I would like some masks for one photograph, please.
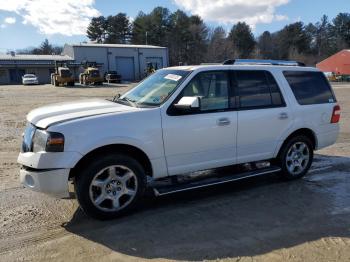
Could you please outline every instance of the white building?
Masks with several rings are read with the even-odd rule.
[[[164,47],[141,45],[102,44],[86,44],[70,45],[66,44],[63,51],[62,55],[34,55],[0,54],[0,84],[12,84],[21,83],[21,79],[24,74],[32,73],[38,76],[40,84],[49,83],[51,74],[54,70],[55,61],[67,61],[69,66],[74,74],[77,81],[80,72],[84,70],[81,64],[86,61],[98,63],[101,71],[101,75],[108,71],[116,71],[122,76],[122,80],[127,81],[136,81],[144,78],[147,67],[147,63],[151,62],[156,69],[158,69],[169,66],[168,49]]]
[[[38,78],[40,84],[49,83],[51,74],[54,70],[55,61],[66,61],[73,64],[73,60],[71,57],[60,55],[18,55],[14,54],[0,54],[0,84],[14,84],[22,82],[22,76],[25,74],[35,74]],[[77,64],[73,69],[71,65],[72,70],[78,72]]]
[[[150,62],[158,69],[165,67],[168,67],[169,63],[168,54],[168,49],[164,47],[144,45],[105,44],[86,44],[68,45],[68,44],[64,46],[63,54],[72,58],[77,64],[85,61],[101,63],[101,70],[102,74],[108,71],[117,71],[122,76],[122,80],[133,81],[142,79],[145,75],[147,67],[147,63]]]

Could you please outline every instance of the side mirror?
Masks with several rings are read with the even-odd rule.
[[[199,110],[200,108],[200,97],[182,97],[177,104],[174,104],[174,107],[179,110],[184,111],[190,111]]]

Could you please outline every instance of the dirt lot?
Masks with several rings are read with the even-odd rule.
[[[131,215],[117,220],[106,222],[95,221],[85,216],[79,209],[75,200],[55,200],[22,188],[18,180],[19,167],[16,162],[27,112],[36,107],[55,102],[91,97],[107,98],[129,89],[127,85],[98,88],[55,88],[48,85],[27,87],[15,86],[0,86],[0,261],[100,261],[138,261],[143,259],[192,261],[218,259],[233,261],[350,261],[350,86],[343,85],[334,87],[342,108],[342,119],[341,134],[336,145],[318,152],[310,174],[302,180],[288,183],[279,181],[275,176],[266,177],[194,192],[178,194],[157,199],[151,196],[146,198],[141,209]]]

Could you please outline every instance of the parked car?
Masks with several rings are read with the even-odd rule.
[[[22,149],[17,161],[21,164],[20,180],[24,187],[58,197],[69,197],[68,183],[74,183],[74,192],[82,209],[91,216],[101,219],[113,218],[132,210],[143,196],[147,188],[151,188],[158,196],[276,172],[284,179],[291,180],[303,177],[308,172],[313,160],[313,151],[335,144],[339,131],[340,108],[331,87],[323,73],[314,68],[303,67],[296,64],[259,62],[249,63],[231,61],[221,65],[184,66],[159,70],[128,92],[110,101],[99,99],[71,102],[39,108],[30,112],[27,117],[28,124],[24,134]],[[233,165],[232,172],[226,175],[208,176],[201,174],[200,179],[190,180],[195,171],[206,170]]]
[[[22,84],[25,85],[38,85],[39,83],[37,76],[36,76],[33,74],[26,74],[22,76]]]
[[[120,75],[115,71],[109,71],[105,73],[104,76],[105,81],[109,83],[120,83],[121,81],[121,75]]]

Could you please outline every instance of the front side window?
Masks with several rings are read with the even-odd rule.
[[[240,108],[245,109],[262,107],[260,108],[270,107],[283,106],[284,102],[277,83],[271,73],[266,71],[235,71],[236,90],[236,94]]]
[[[297,100],[300,105],[320,104],[327,103],[332,103],[337,102],[332,92],[329,84],[326,78],[322,72],[314,72],[292,71],[285,71],[283,73],[291,88]]]
[[[182,93],[181,97],[191,97],[196,96],[201,98],[201,103],[200,110],[202,111],[223,110],[229,108],[229,98],[228,91],[229,87],[228,72],[204,72],[196,75],[184,89]]]

